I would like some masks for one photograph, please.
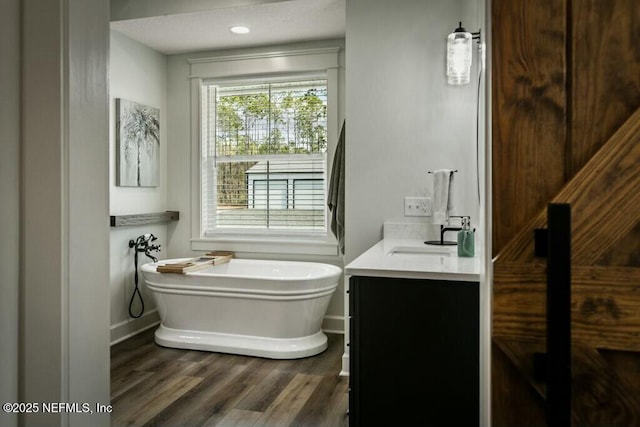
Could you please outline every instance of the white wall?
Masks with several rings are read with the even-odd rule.
[[[168,184],[168,207],[180,211],[181,221],[168,225],[169,257],[191,256],[196,254],[191,248],[191,143],[191,94],[190,69],[187,60],[191,58],[221,56],[313,48],[343,46],[344,40],[331,40],[329,41],[315,42],[247,49],[172,55],[168,59],[168,141],[170,162],[167,167],[170,180]],[[329,306],[323,327],[333,330],[343,330],[343,293],[341,285],[336,291]],[[247,253],[236,253],[239,258],[264,258],[314,261],[331,263],[342,267],[342,256],[314,256],[296,255],[278,256],[274,254]],[[340,90],[338,106],[338,115],[340,126],[344,117],[344,66],[339,71],[339,80]],[[344,65],[344,50],[340,51],[340,63]],[[329,159],[333,158],[331,153]]]
[[[166,210],[167,152],[166,56],[159,53],[117,32],[112,30],[110,40],[110,145],[110,215],[158,212]],[[160,182],[158,187],[117,187],[116,183],[115,98],[123,98],[160,109]]]
[[[458,169],[457,180],[458,187],[457,214],[471,215],[474,225],[478,227],[478,212],[475,149],[476,82],[461,87],[447,86],[445,72],[446,38],[461,20],[468,31],[475,31],[480,27],[476,0],[405,0],[392,2],[384,0],[349,0],[347,4],[346,71],[347,86],[346,113],[348,123],[346,151],[346,263],[351,261],[380,239],[384,220],[403,219],[403,196],[432,196],[432,178],[426,171],[442,168]],[[478,71],[474,66],[472,76]]]
[[[19,402],[109,402],[109,383],[108,308],[105,303],[108,293],[108,136],[107,105],[108,101],[107,72],[109,3],[105,0],[28,0],[22,2],[22,48],[21,223],[21,337]],[[21,425],[109,426],[109,414],[56,414],[42,412],[22,415]]]
[[[3,231],[0,241],[0,343],[0,402],[14,402],[18,400],[18,318],[19,296],[19,215],[20,133],[20,105],[19,101],[20,73],[20,20],[18,0],[8,0],[0,3],[0,78],[0,115],[2,122],[0,129],[0,193],[2,200],[0,204],[0,221]],[[1,411],[0,416],[0,426],[17,426],[17,415]]]
[[[110,203],[109,210],[111,215],[163,212],[167,210],[167,87],[166,56],[159,53],[115,31],[111,31],[110,60],[110,128],[109,149],[110,156],[109,181]],[[160,178],[158,187],[116,187],[116,163],[115,98],[121,98],[151,106],[160,109]],[[145,314],[139,319],[132,319],[129,315],[128,308],[134,285],[133,251],[128,247],[128,241],[146,233],[154,233],[162,247],[158,258],[166,258],[167,250],[167,224],[154,224],[149,226],[112,227],[110,234],[110,295],[111,317],[111,343],[116,342],[158,321],[158,316],[152,296],[148,293],[141,275],[139,281],[145,306]],[[140,264],[147,263],[149,259],[142,255],[139,259]],[[136,299],[133,313],[138,313],[140,307]]]

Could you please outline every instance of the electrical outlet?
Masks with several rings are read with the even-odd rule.
[[[404,216],[431,216],[432,214],[431,197],[404,197]]]

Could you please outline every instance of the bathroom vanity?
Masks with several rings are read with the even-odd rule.
[[[350,333],[349,346],[350,381],[349,408],[350,426],[391,425],[458,425],[471,426],[479,424],[479,282],[480,262],[478,258],[458,258],[454,248],[427,247],[420,241],[405,241],[385,239],[370,249],[346,267],[346,273],[350,275],[349,304]]]

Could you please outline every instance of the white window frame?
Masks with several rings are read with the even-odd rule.
[[[339,133],[338,112],[338,100],[339,96],[338,77],[339,62],[338,57],[339,47],[324,48],[289,51],[190,59],[191,97],[191,244],[192,250],[214,250],[221,249],[239,252],[317,255],[338,255],[338,244],[329,227],[330,215],[326,208],[327,233],[315,236],[294,234],[296,233],[275,235],[258,232],[254,233],[220,233],[210,237],[204,235],[202,203],[202,185],[201,181],[203,164],[201,153],[204,140],[202,133],[202,89],[205,83],[213,81],[223,83],[279,80],[284,78],[321,77],[327,80],[327,155],[326,181],[331,175],[331,165]]]

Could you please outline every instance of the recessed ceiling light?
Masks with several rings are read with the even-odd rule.
[[[232,33],[237,34],[246,34],[250,32],[250,30],[248,27],[244,26],[233,26],[229,29]]]

